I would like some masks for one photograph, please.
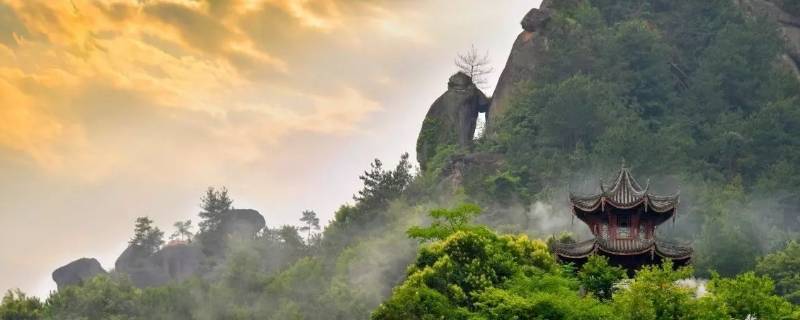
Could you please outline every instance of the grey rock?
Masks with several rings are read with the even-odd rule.
[[[57,269],[52,274],[52,278],[56,283],[59,290],[67,286],[73,285],[77,285],[95,276],[102,274],[106,274],[106,272],[95,258],[81,258]]]
[[[181,243],[168,245],[153,255],[152,260],[155,265],[161,270],[169,276],[170,280],[181,281],[195,275],[199,272],[202,262],[205,257],[200,248],[194,245]]]
[[[490,99],[479,89],[475,85],[470,77],[460,71],[449,78],[448,85],[448,90],[435,101],[430,108],[423,123],[417,142],[417,159],[422,170],[426,170],[428,162],[435,154],[439,146],[455,145],[461,148],[470,148],[475,133],[477,118],[480,112],[489,112]]]
[[[548,39],[546,33],[546,21],[552,13],[551,9],[532,9],[523,20],[523,28],[528,20],[533,24],[523,30],[516,39],[513,45],[507,62],[501,74],[492,97],[490,109],[492,117],[487,117],[486,134],[492,135],[498,123],[502,118],[509,105],[514,90],[521,83],[533,80],[536,69],[541,65],[543,55],[548,49]],[[540,24],[534,24],[537,20]]]
[[[550,20],[552,14],[550,10],[545,8],[543,9],[533,8],[524,16],[521,22],[522,27],[524,31],[534,32],[539,30],[544,27],[546,23]]]
[[[222,233],[228,237],[239,237],[247,239],[255,238],[258,232],[266,226],[265,218],[257,211],[252,209],[231,209],[222,214],[222,220],[220,226]]]
[[[155,255],[147,255],[139,251],[137,247],[129,246],[120,256],[115,263],[115,272],[128,276],[133,284],[137,287],[141,288],[161,285],[170,281],[170,276],[160,266],[156,264],[152,258]]]
[[[129,247],[120,255],[115,264],[115,271],[128,276],[134,285],[141,288],[162,285],[172,281],[179,281],[184,280],[198,273],[202,262],[205,257],[199,247],[195,245],[183,243],[173,243],[163,247],[162,249],[151,255],[144,255],[137,251],[136,247]]]

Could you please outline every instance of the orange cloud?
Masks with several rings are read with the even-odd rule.
[[[0,147],[18,152],[44,168],[65,172],[79,172],[88,177],[102,177],[116,166],[135,165],[143,150],[132,152],[118,146],[120,141],[163,152],[162,147],[141,140],[145,130],[154,130],[169,134],[170,129],[150,127],[143,122],[134,127],[134,135],[121,136],[114,126],[129,127],[128,121],[156,121],[167,127],[192,119],[189,130],[199,136],[206,135],[219,147],[229,149],[246,161],[263,156],[263,143],[274,144],[291,132],[352,133],[366,115],[378,109],[379,104],[342,79],[342,85],[319,85],[305,77],[328,67],[321,61],[301,61],[296,50],[325,50],[313,46],[323,44],[346,48],[349,40],[330,33],[336,31],[354,37],[352,18],[343,14],[355,10],[364,15],[379,13],[364,3],[344,1],[267,0],[263,1],[237,0],[196,1],[178,0],[125,1],[119,0],[67,1],[38,1],[12,0],[7,4],[0,4],[0,14],[11,17],[0,22],[0,103],[5,107],[0,110]],[[173,148],[183,148],[191,137],[178,135],[165,139]],[[128,118],[110,117],[110,110],[120,110]],[[104,118],[109,125],[100,127],[90,119]],[[281,50],[281,46],[292,47],[290,51]],[[107,97],[98,99],[99,92]],[[246,113],[247,119],[237,118]]]

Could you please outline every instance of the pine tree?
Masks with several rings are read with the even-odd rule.
[[[164,244],[163,237],[163,232],[157,227],[151,225],[155,222],[147,216],[143,216],[136,219],[133,238],[129,242],[130,246],[136,247],[141,252],[147,255],[154,253]]]
[[[307,240],[310,244],[311,237],[311,233],[312,229],[315,230],[320,230],[319,220],[320,221],[315,212],[311,210],[306,210],[302,212],[302,216],[299,220],[306,225],[302,226],[299,230],[308,232]]]
[[[198,214],[202,220],[199,224],[200,232],[215,231],[221,222],[223,213],[232,209],[233,200],[229,197],[227,188],[223,187],[219,190],[217,190],[213,187],[209,187],[206,191],[205,195],[201,198],[201,205],[202,211]]]

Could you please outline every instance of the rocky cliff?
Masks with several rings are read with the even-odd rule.
[[[487,133],[491,133],[495,124],[502,116],[508,107],[514,89],[518,83],[532,80],[534,76],[534,71],[541,62],[542,52],[547,50],[548,42],[545,30],[546,26],[552,15],[552,11],[546,7],[544,2],[542,7],[532,9],[523,17],[521,24],[523,31],[517,36],[506,64],[500,76],[490,104],[491,117],[487,119],[486,129]]]

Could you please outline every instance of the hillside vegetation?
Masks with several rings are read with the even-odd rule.
[[[745,12],[732,0],[586,0],[549,1],[554,14],[545,31],[548,50],[541,51],[533,80],[515,84],[510,107],[473,146],[438,145],[425,170],[416,173],[406,154],[388,170],[376,159],[361,177],[363,184],[352,205],[343,205],[319,234],[289,226],[266,227],[255,239],[233,239],[204,263],[204,272],[185,281],[138,289],[122,274],[113,272],[53,293],[43,300],[11,290],[0,303],[0,319],[722,319],[800,319],[800,251],[797,244],[800,214],[800,81],[781,59],[786,47],[775,21]],[[624,161],[640,177],[652,177],[653,188],[670,191],[680,188],[682,200],[677,220],[664,225],[658,235],[692,243],[695,251],[693,268],[673,270],[670,264],[643,269],[631,279],[602,259],[593,259],[580,270],[557,264],[547,248],[555,230],[574,232],[562,237],[580,237],[584,226],[570,224],[564,199],[567,192],[589,190]],[[707,294],[698,297],[694,289],[679,280],[694,276],[708,278]],[[463,163],[465,156],[496,155],[491,166]],[[784,0],[779,3],[789,12],[797,12],[797,1]],[[194,236],[198,244],[215,235],[206,230]],[[203,222],[214,224],[214,215],[204,217]]]

